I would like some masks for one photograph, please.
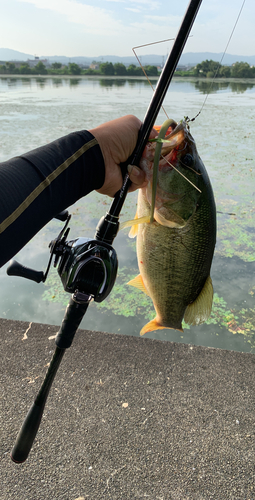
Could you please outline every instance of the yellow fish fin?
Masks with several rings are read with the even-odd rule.
[[[149,223],[150,221],[150,216],[146,216],[139,218],[134,218],[136,219],[126,221],[121,223],[119,227],[119,230],[121,230],[127,227],[131,227],[136,226],[143,223]]]
[[[144,284],[141,274],[138,274],[134,279],[130,280],[127,284],[133,286],[137,288],[141,291],[145,293],[147,295],[149,295],[147,290]]]
[[[202,290],[199,295],[194,302],[188,305],[185,312],[184,316],[184,320],[187,324],[192,325],[198,325],[205,322],[209,317],[211,313],[212,304],[213,298],[213,288],[212,281],[209,275]]]
[[[138,232],[138,225],[133,225],[135,226],[132,226],[128,234],[129,238],[135,238],[137,236]]]
[[[132,226],[130,231],[129,232],[128,236],[131,238],[135,238],[137,236],[138,232],[138,224]],[[138,214],[136,211],[135,219],[133,220],[137,220],[138,218]]]
[[[155,318],[149,322],[144,326],[140,332],[140,334],[141,336],[148,332],[157,330],[166,329],[166,328],[171,329],[176,329],[181,332],[183,333],[183,329],[181,328],[176,328],[163,326],[158,322],[156,318]]]

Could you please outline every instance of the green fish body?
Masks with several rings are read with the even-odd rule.
[[[137,256],[140,275],[128,283],[141,289],[151,297],[156,311],[156,317],[142,329],[141,334],[154,330],[164,328],[172,328],[182,331],[182,320],[189,324],[197,325],[204,322],[210,315],[213,297],[213,290],[210,273],[216,240],[216,210],[213,192],[209,178],[203,163],[198,154],[194,139],[191,135],[187,124],[185,120],[176,127],[177,133],[172,132],[176,144],[170,145],[170,151],[167,143],[163,144],[162,153],[164,157],[160,160],[157,183],[157,190],[154,213],[154,223],[139,223],[130,230],[137,235]],[[145,172],[149,182],[147,187],[139,191],[137,210],[137,221],[149,220],[151,215],[153,166],[152,162],[154,145],[150,145],[145,152],[140,165]],[[182,177],[180,173],[187,178]]]

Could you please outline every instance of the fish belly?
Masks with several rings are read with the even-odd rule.
[[[197,298],[209,276],[214,245],[211,252],[209,247],[210,243],[210,237],[207,230],[201,222],[201,214],[194,214],[184,228],[174,229],[162,226],[156,222],[149,224],[141,224],[138,229],[137,242],[137,253],[139,270],[146,288],[153,302],[157,315],[157,321],[163,326],[178,329],[182,329],[182,321],[186,307]],[[139,215],[144,214],[146,210],[142,209]]]

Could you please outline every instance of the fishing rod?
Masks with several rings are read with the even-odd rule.
[[[129,188],[131,183],[129,178],[129,174],[125,171],[128,165],[135,165],[139,166],[142,154],[149,138],[150,132],[154,125],[171,81],[187,40],[201,4],[203,0],[191,0],[185,14],[171,51],[168,57],[159,79],[150,103],[144,118],[143,124],[140,130],[138,141],[135,149],[131,156],[123,166],[122,169],[125,173],[123,185],[121,189],[115,196],[109,211],[106,216],[101,219],[97,228],[96,237],[112,243],[118,231],[118,218]]]
[[[21,463],[26,460],[30,451],[39,428],[44,409],[51,386],[66,349],[70,347],[77,330],[91,301],[101,302],[107,297],[114,285],[117,273],[118,263],[116,251],[111,246],[119,228],[119,215],[131,183],[127,170],[127,165],[139,165],[141,157],[169,86],[193,24],[201,4],[203,0],[190,0],[174,44],[163,69],[145,116],[139,135],[136,147],[130,158],[121,166],[124,173],[124,179],[122,188],[115,196],[108,213],[100,220],[96,230],[95,239],[83,238],[67,241],[69,230],[68,225],[71,216],[65,211],[56,217],[66,222],[58,237],[50,243],[50,259],[45,273],[27,268],[12,260],[6,274],[25,277],[38,283],[46,280],[54,256],[54,267],[58,267],[58,273],[60,277],[65,291],[72,294],[61,326],[55,340],[56,348],[41,388],[23,423],[11,453],[12,460],[16,463]]]

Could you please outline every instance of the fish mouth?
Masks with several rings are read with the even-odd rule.
[[[166,133],[166,136],[168,133],[168,135],[174,131],[178,124],[175,120],[172,119],[168,129]],[[161,126],[163,125],[154,125],[153,129],[154,128],[157,132],[160,132]]]
[[[165,157],[170,153],[172,153],[177,147],[179,151],[179,146],[184,142],[187,129],[186,128],[186,122],[181,122],[177,124],[176,124],[175,128],[165,137],[162,147],[161,152],[161,156]]]

